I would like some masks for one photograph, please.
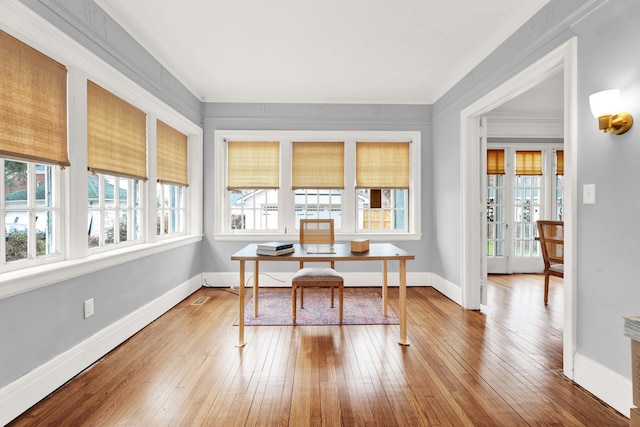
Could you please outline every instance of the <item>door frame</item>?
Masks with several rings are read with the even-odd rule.
[[[479,122],[479,118],[506,102],[525,92],[553,74],[562,71],[564,78],[564,135],[565,169],[564,217],[565,221],[565,260],[564,287],[563,364],[564,375],[573,380],[574,374],[574,355],[576,348],[576,310],[575,306],[576,288],[574,263],[576,259],[576,237],[575,210],[577,206],[577,181],[576,177],[577,153],[577,38],[573,37],[563,44],[469,106],[461,111],[461,280],[462,304],[464,308],[478,310],[481,305],[481,287],[486,281],[486,270],[483,270],[482,261],[477,255],[483,251],[483,222],[486,206],[478,181],[482,174],[481,147],[477,140]]]

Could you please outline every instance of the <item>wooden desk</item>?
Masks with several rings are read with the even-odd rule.
[[[369,251],[361,253],[351,253],[349,244],[334,244],[335,253],[329,254],[307,254],[306,247],[315,247],[319,245],[306,245],[294,244],[295,252],[291,254],[279,256],[262,256],[256,254],[256,244],[250,244],[231,256],[231,260],[236,260],[240,262],[239,295],[239,347],[246,345],[244,338],[245,272],[245,262],[254,261],[253,300],[254,317],[258,316],[259,261],[270,262],[303,261],[307,262],[318,261],[322,262],[339,261],[383,261],[383,314],[387,316],[388,274],[387,262],[397,260],[399,263],[399,276],[400,334],[399,345],[409,345],[406,334],[406,260],[414,260],[414,256],[391,244],[385,243],[370,244]]]

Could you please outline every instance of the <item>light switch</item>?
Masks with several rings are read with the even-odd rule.
[[[596,185],[594,184],[586,184],[584,185],[583,186],[583,204],[595,204],[596,202]]]

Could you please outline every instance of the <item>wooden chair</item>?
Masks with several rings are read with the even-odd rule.
[[[544,303],[548,304],[549,279],[551,275],[558,277],[563,278],[564,266],[564,238],[563,221],[538,220],[537,224],[539,235],[539,241],[541,246],[544,263],[544,273],[545,277],[544,292]]]
[[[304,261],[300,261],[300,269],[294,276],[292,280],[292,315],[293,323],[296,323],[297,290],[300,289],[300,308],[304,308],[304,288],[309,287],[328,287],[331,291],[331,307],[334,308],[334,289],[338,287],[339,295],[339,321],[342,322],[343,316],[343,288],[344,280],[335,270],[335,261],[330,261],[330,267],[304,267]],[[334,224],[333,219],[308,219],[306,220],[300,220],[300,243],[303,245],[325,245],[329,246],[334,244]]]

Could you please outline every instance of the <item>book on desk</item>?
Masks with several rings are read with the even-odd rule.
[[[278,256],[293,253],[295,250],[292,243],[273,242],[269,242],[265,244],[261,244],[257,245],[256,254],[259,255],[274,256]]]
[[[269,242],[261,243],[257,244],[257,249],[261,251],[278,251],[286,249],[290,249],[293,248],[293,243],[287,242],[279,242],[275,241],[273,242]]]

